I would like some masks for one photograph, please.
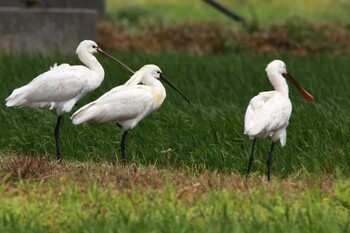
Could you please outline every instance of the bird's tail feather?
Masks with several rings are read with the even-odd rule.
[[[11,95],[7,98],[6,99],[6,105],[7,107],[20,106],[25,106],[25,104],[27,101],[26,99],[28,91],[27,93],[28,86],[24,86],[20,88],[14,90]]]
[[[95,111],[91,111],[94,106],[95,103],[93,102],[84,106],[75,112],[71,117],[72,122],[76,125],[86,122],[90,120],[94,117],[92,113]]]

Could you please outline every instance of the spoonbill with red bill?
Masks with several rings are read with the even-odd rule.
[[[268,154],[267,165],[267,180],[269,183],[270,179],[272,156],[272,152],[275,146],[275,142],[279,139],[283,148],[284,145],[285,147],[287,134],[286,129],[288,125],[292,110],[292,105],[289,96],[288,86],[286,80],[287,79],[299,89],[303,96],[308,101],[313,101],[313,96],[303,89],[287,71],[285,63],[280,60],[275,60],[268,64],[265,70],[269,79],[275,90],[274,91],[262,92],[252,98],[246,110],[244,122],[244,134],[248,135],[251,140],[253,140],[246,178],[247,178],[250,171],[254,156],[254,149],[256,138],[264,138],[268,136],[272,136],[272,143]]]

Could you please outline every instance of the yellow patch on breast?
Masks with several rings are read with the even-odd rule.
[[[153,88],[152,90],[152,94],[155,100],[155,105],[156,103],[157,108],[161,105],[164,99],[159,91]]]

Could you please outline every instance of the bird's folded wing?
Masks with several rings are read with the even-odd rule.
[[[83,94],[85,87],[86,89],[87,79],[89,78],[87,74],[83,73],[79,70],[73,68],[69,69],[59,69],[58,67],[44,73],[40,75],[27,85],[22,88],[26,93],[25,98],[33,102],[51,101],[56,102],[67,101],[79,95]],[[88,90],[85,91],[88,92]]]
[[[257,96],[252,99],[247,109],[245,116],[245,133],[249,135],[257,135],[262,133],[274,131],[282,128],[286,126],[288,122],[291,112],[291,106],[289,103],[283,104],[280,99],[275,92],[263,92]]]
[[[151,93],[143,88],[122,86],[115,88],[105,94],[95,101],[84,106],[80,109],[72,116],[73,122],[75,121],[79,123],[88,121],[103,122],[107,122],[122,121],[132,119],[136,117],[141,117],[149,114],[154,108],[153,97]]]

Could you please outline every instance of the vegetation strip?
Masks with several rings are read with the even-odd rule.
[[[1,160],[0,173],[2,179],[0,185],[0,230],[8,232],[78,232],[82,229],[86,232],[102,231],[143,232],[154,230],[173,232],[190,232],[208,229],[212,232],[246,232],[263,229],[278,233],[282,230],[310,232],[323,232],[330,230],[334,232],[345,232],[349,230],[350,184],[348,180],[325,175],[313,175],[302,177],[296,173],[284,180],[276,179],[267,186],[263,178],[256,176],[245,181],[240,175],[234,173],[226,174],[208,171],[199,172],[192,169],[182,170],[160,170],[153,166],[140,167],[135,164],[126,167],[95,163],[61,163],[40,156],[16,158],[4,156]]]

